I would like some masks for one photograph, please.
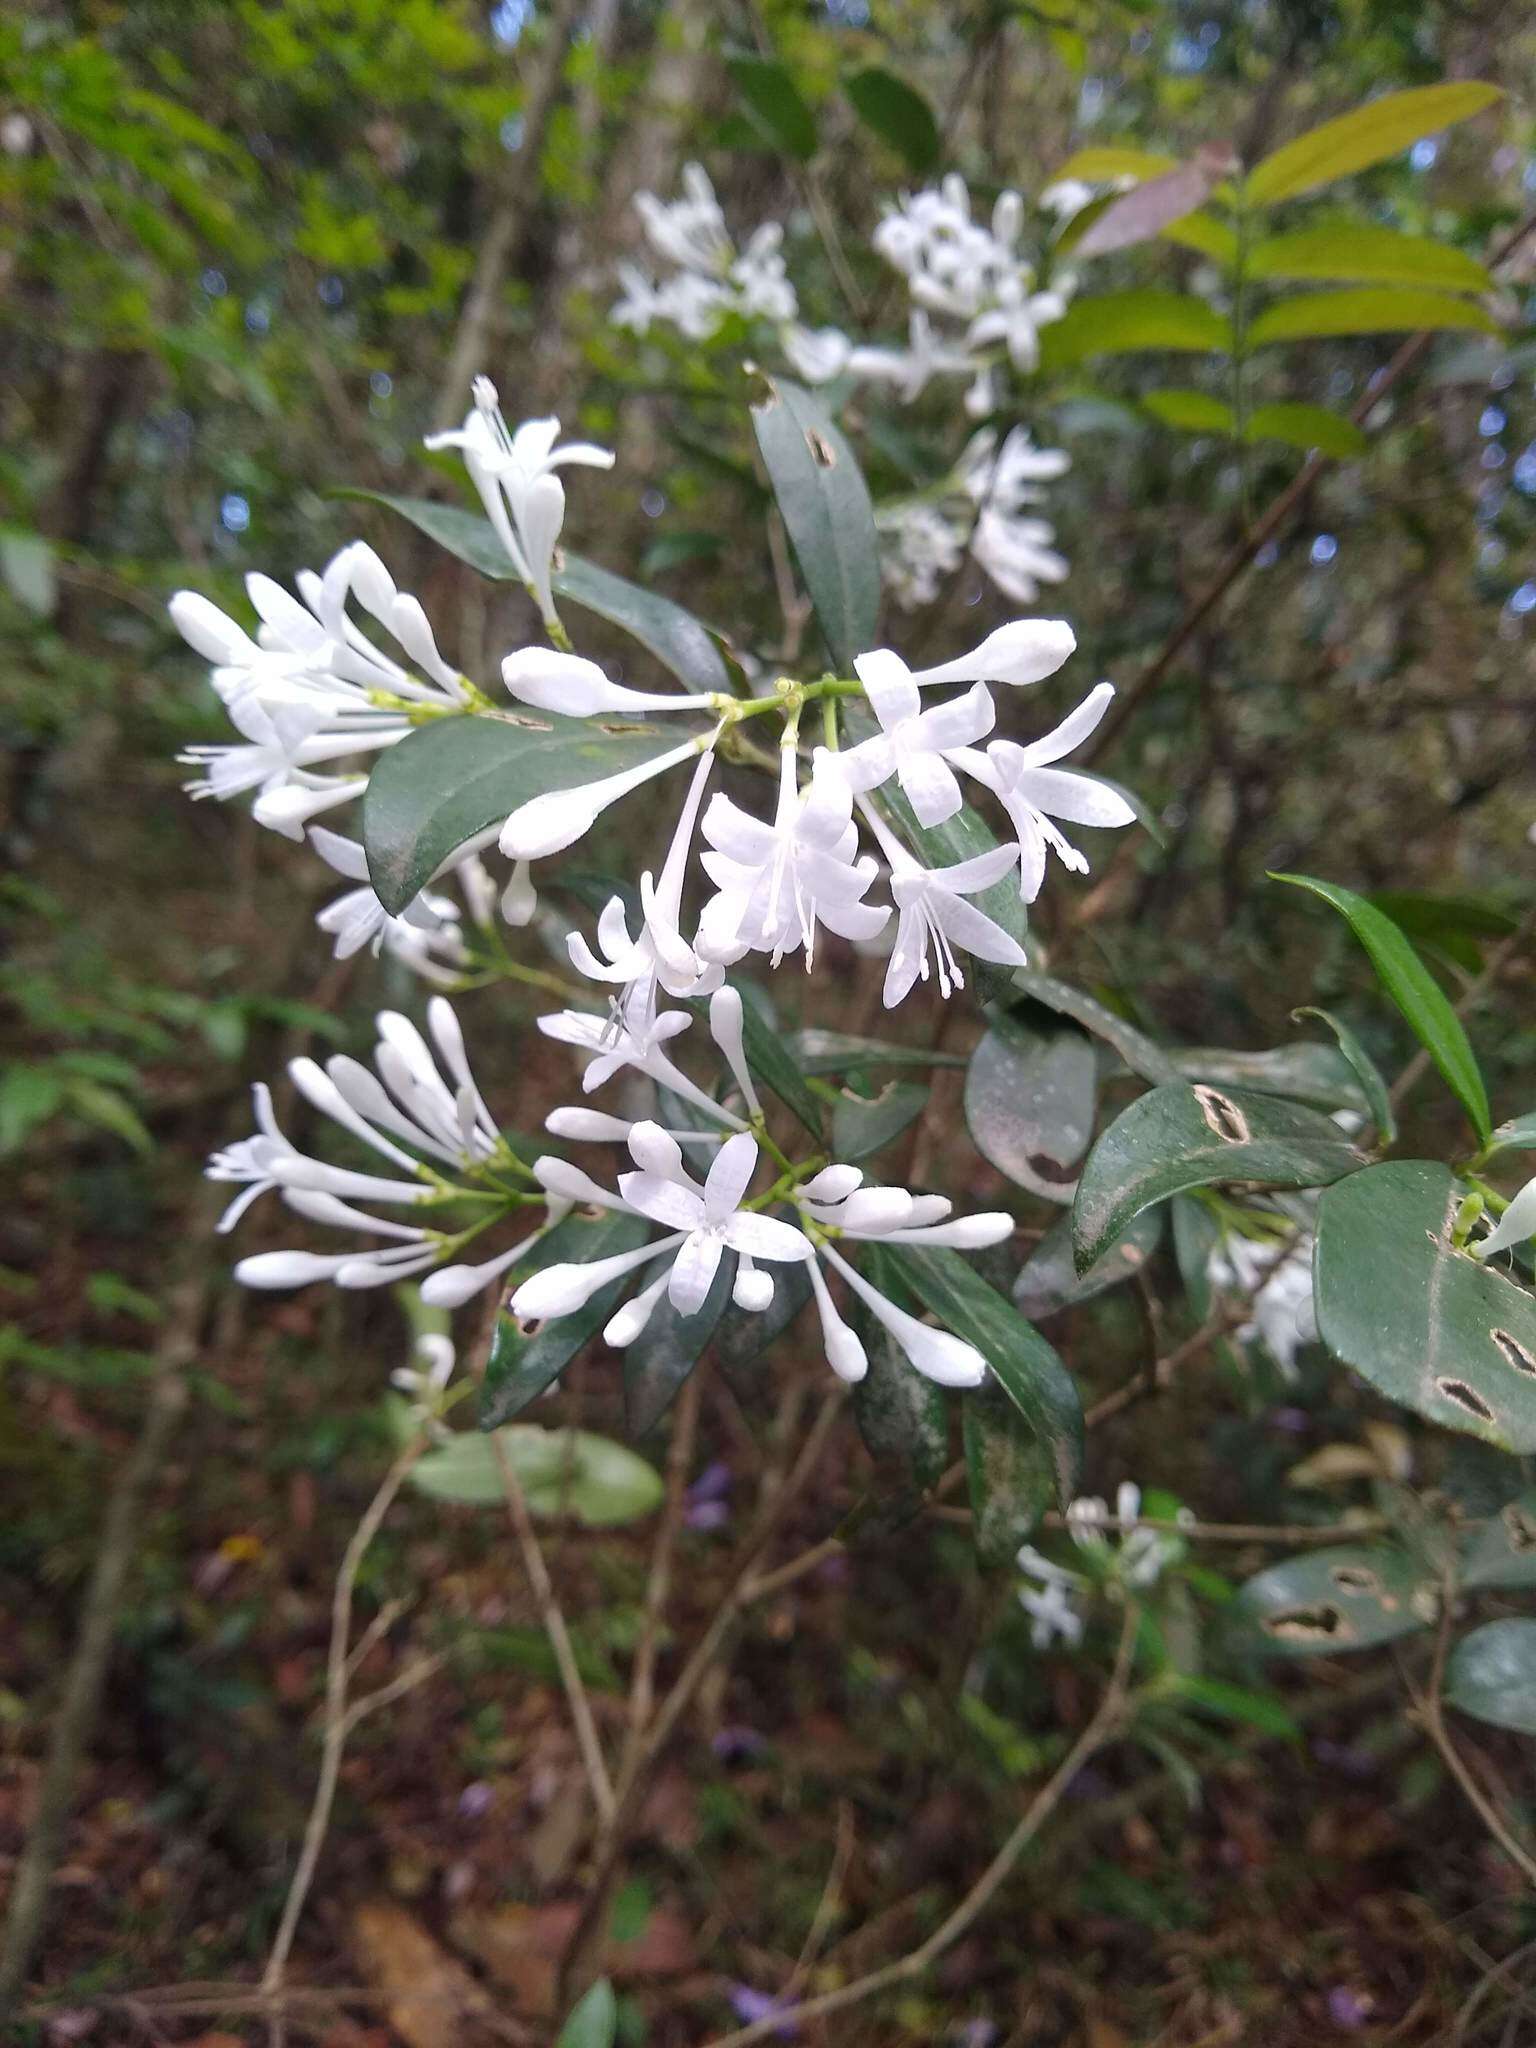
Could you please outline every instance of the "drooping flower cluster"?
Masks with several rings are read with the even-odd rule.
[[[1257,1242],[1230,1231],[1213,1250],[1208,1267],[1209,1283],[1220,1292],[1249,1297],[1249,1315],[1233,1332],[1240,1344],[1260,1340],[1285,1379],[1295,1378],[1297,1352],[1318,1338],[1312,1271],[1314,1238],[1310,1229],[1301,1229],[1289,1243]]]
[[[1054,1561],[1026,1542],[1016,1560],[1026,1579],[1018,1593],[1019,1603],[1031,1620],[1031,1641],[1042,1650],[1058,1639],[1071,1649],[1083,1640],[1086,1608],[1097,1586],[1119,1595],[1148,1593],[1165,1571],[1184,1555],[1185,1539],[1176,1530],[1151,1526],[1142,1521],[1142,1490],[1129,1480],[1118,1487],[1113,1513],[1101,1497],[1079,1497],[1070,1503],[1065,1517],[1067,1530],[1087,1569],[1079,1572]],[[1180,1525],[1189,1525],[1194,1518],[1182,1508],[1175,1518]]]
[[[1000,361],[1025,374],[1038,365],[1040,329],[1063,316],[1071,283],[1037,291],[1033,265],[1019,251],[1025,208],[1016,191],[1000,194],[988,225],[973,219],[967,185],[955,174],[888,207],[873,236],[873,247],[904,278],[909,298],[905,347],[865,343],[832,326],[811,329],[800,323],[797,294],[785,275],[780,224],[765,223],[738,254],[706,172],[695,163],[683,172],[683,196],[667,203],[646,192],[637,201],[648,242],[673,273],[660,283],[630,263],[619,266],[624,292],[609,314],[613,323],[643,336],[655,324],[674,326],[689,341],[710,341],[731,317],[769,327],[789,368],[813,385],[844,377],[888,391],[904,404],[917,400],[936,377],[964,379],[966,411],[980,419],[1001,402]],[[1062,451],[1034,449],[1027,431],[1014,429],[999,448],[990,429],[974,436],[939,492],[882,509],[878,523],[888,542],[882,569],[903,606],[930,603],[968,552],[1006,595],[1020,604],[1034,601],[1042,584],[1060,582],[1068,572],[1050,524],[1033,511],[1042,498],[1037,486],[1064,474],[1070,462]]]

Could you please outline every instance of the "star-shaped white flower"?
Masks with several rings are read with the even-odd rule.
[[[991,730],[996,716],[989,693],[979,684],[954,700],[923,711],[919,686],[905,662],[890,649],[878,649],[858,655],[853,664],[883,731],[837,757],[841,771],[852,790],[869,791],[895,776],[921,826],[937,826],[962,807],[962,791],[948,759],[956,750],[969,747]]]
[[[1022,900],[1033,902],[1043,882],[1048,851],[1053,849],[1072,872],[1088,873],[1088,859],[1052,824],[1052,819],[1102,828],[1118,828],[1135,822],[1135,813],[1127,801],[1108,785],[1086,774],[1053,767],[1097,729],[1114,695],[1113,686],[1102,682],[1052,732],[1025,747],[1009,741],[992,741],[983,760],[979,755],[964,763],[969,771],[990,784],[1005,808],[1019,838]]]

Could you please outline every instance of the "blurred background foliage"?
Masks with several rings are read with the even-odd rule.
[[[571,492],[574,545],[679,597],[748,646],[778,631],[760,481],[724,351],[611,329],[612,265],[638,243],[633,196],[704,160],[734,226],[779,218],[810,323],[846,318],[824,223],[866,302],[881,290],[868,232],[912,165],[860,112],[847,80],[873,65],[906,79],[934,111],[943,167],[1034,195],[1078,149],[1114,143],[1180,156],[1226,144],[1247,160],[1378,91],[1470,76],[1507,88],[1493,112],[1367,172],[1344,189],[1354,213],[1484,257],[1536,204],[1531,128],[1536,22],[1522,0],[1201,0],[929,5],[929,0],[586,0],[37,0],[0,17],[0,918],[4,918],[0,1386],[0,1829],[14,1848],[107,1477],[130,1437],[180,1274],[205,1268],[214,1317],[121,1634],[117,1707],[93,1763],[74,1860],[82,1905],[43,1971],[51,1989],[240,1972],[262,1948],[306,1791],[298,1743],[338,1531],[384,1436],[375,1398],[404,1338],[390,1305],[298,1300],[247,1319],[192,1193],[202,1154],[241,1120],[245,1081],[303,1046],[362,1043],[379,1001],[411,999],[386,966],[332,963],[307,918],[329,883],[308,854],[179,792],[175,748],[216,731],[216,706],[163,614],[169,591],[189,583],[237,609],[242,574],[316,565],[357,530],[379,547],[472,675],[532,630],[521,594],[483,582],[335,487],[442,492],[419,438],[463,412],[470,374],[490,370],[512,417],[548,411],[619,450],[615,477]],[[1367,455],[1327,471],[1231,602],[1199,630],[1104,765],[1146,800],[1156,825],[1036,933],[1041,960],[1188,1040],[1273,1045],[1301,1000],[1339,1007],[1387,1062],[1402,1056],[1346,937],[1262,881],[1288,867],[1418,898],[1415,931],[1454,990],[1528,898],[1536,657],[1536,357],[1528,254],[1490,300],[1499,335],[1445,335],[1370,419]],[[1345,2027],[1329,1985],[1435,2041],[1477,1968],[1447,1929],[1475,1893],[1482,1851],[1465,1817],[1416,1963],[1390,1917],[1434,1783],[1390,1779],[1391,1729],[1368,1721],[1306,1829],[1295,1819],[1295,1759],[1263,1793],[1239,1776],[1199,1853],[1162,1858],[1142,1835],[1079,1864],[1034,2033],[1004,1958],[973,1960],[982,2003],[1026,2040],[1151,2041],[1157,1985],[1176,1979],[1207,2040],[1332,2038],[1279,2030],[1287,1982],[1255,1893],[1222,1906],[1223,1869],[1260,1867],[1307,1931],[1308,2025]],[[840,1594],[801,1619],[793,1675],[760,1642],[721,1721],[806,1722],[842,1761],[829,1772],[791,1743],[778,1771],[694,1786],[681,1867],[704,1840],[734,1854],[730,1969],[797,1951],[841,1786],[926,1816],[909,1890],[944,1870],[962,1782],[996,1786],[1032,1766],[1023,1729],[1049,1689],[1037,1666],[1005,1687],[1009,1721],[958,1687],[965,1660],[912,1647],[928,1631],[990,1641],[1000,1600],[949,1533],[917,1530],[870,1572],[890,1604],[848,1643]],[[473,1832],[466,1788],[491,1782],[504,1819],[527,1813],[529,1771],[562,1767],[541,1653],[488,1524],[418,1511],[378,1570],[438,1582],[458,1694],[409,1707],[395,1762],[372,1755],[344,1830],[316,1967],[343,1982],[347,1901],[382,1886],[399,1899],[537,1895],[546,1875]],[[1153,658],[1250,513],[1291,482],[1301,454],[1168,427],[1145,401],[1204,372],[1146,350],[1062,366],[1030,387],[1034,437],[1073,456],[1049,508],[1073,572],[1055,600],[1083,643],[1075,671],[1129,682]],[[1263,1517],[1296,1443],[1231,1385],[1210,1430],[1190,1429],[1172,1471],[1155,1422],[1124,1456],[1183,1497]],[[1375,336],[1272,349],[1254,373],[1259,398],[1351,408],[1391,349]],[[633,1634],[640,1565],[619,1537],[584,1550],[583,1650],[600,1669]],[[938,399],[862,449],[878,498],[935,473],[947,417]],[[1160,241],[1097,259],[1090,285],[1217,289],[1200,251]],[[1007,613],[977,573],[906,648],[938,659]],[[1492,1081],[1536,1067],[1529,961],[1482,1045]],[[813,153],[785,153],[782,108],[766,121],[741,54],[782,67],[814,122]],[[1142,1337],[1127,1302],[1072,1362],[1107,1385]],[[1288,1399],[1309,1450],[1353,1426],[1322,1383]],[[559,1066],[506,1032],[500,1070],[536,1101]],[[693,2039],[663,1995],[644,2004],[657,2042]],[[576,1403],[607,1426],[613,1397],[578,1375]],[[1107,1955],[1125,1979],[1101,2007],[1083,2002]],[[935,2040],[944,2015],[917,2015],[904,2039]],[[753,1895],[776,1838],[787,1860]]]

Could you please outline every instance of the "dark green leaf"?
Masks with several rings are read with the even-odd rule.
[[[878,1067],[964,1067],[968,1056],[926,1047],[896,1045],[874,1038],[809,1027],[791,1033],[786,1041],[799,1070],[806,1075],[824,1075]]]
[[[1082,1170],[1073,1215],[1075,1252],[1080,1270],[1086,1271],[1106,1252],[1136,1215],[1152,1204],[1195,1187],[1238,1181],[1290,1188],[1323,1186],[1360,1168],[1363,1158],[1326,1116],[1300,1105],[1251,1091],[1219,1091],[1206,1085],[1176,1083],[1153,1089],[1130,1105],[1099,1138]]]
[[[901,155],[915,172],[924,173],[936,163],[941,149],[938,126],[927,100],[904,80],[882,67],[868,66],[848,76],[843,83],[847,96],[863,123]]]
[[[1017,1184],[1055,1203],[1070,1203],[1076,1183],[1071,1170],[1087,1149],[1093,1130],[1098,1066],[1090,1039],[1075,1030],[1037,1031],[1011,1016],[997,1016],[972,1055],[965,1082],[964,1109],[967,1125],[981,1155]]]
[[[1313,1006],[1305,1006],[1292,1012],[1293,1020],[1314,1017],[1327,1025],[1334,1034],[1340,1051],[1359,1083],[1361,1093],[1382,1144],[1391,1145],[1396,1139],[1396,1121],[1386,1084],[1378,1068],[1353,1030],[1329,1011]]]
[[[1087,1300],[1129,1280],[1142,1270],[1156,1249],[1163,1230],[1163,1209],[1157,1206],[1140,1214],[1100,1261],[1087,1272],[1079,1276],[1073,1259],[1071,1219],[1064,1214],[1051,1226],[1019,1272],[1011,1294],[1016,1306],[1029,1320],[1037,1320]]]
[[[1456,1645],[1448,1662],[1445,1697],[1451,1705],[1487,1724],[1528,1734],[1536,1734],[1536,1618],[1508,1617],[1483,1624]]]
[[[1484,1148],[1484,1156],[1489,1159],[1510,1150],[1536,1151],[1536,1111],[1502,1123],[1493,1131]]]
[[[1367,287],[1329,292],[1300,294],[1274,303],[1259,314],[1248,328],[1248,340],[1252,346],[1292,340],[1430,330],[1475,329],[1495,334],[1499,328],[1489,315],[1476,303],[1435,292],[1409,288]]]
[[[1175,1257],[1191,1311],[1198,1321],[1204,1322],[1211,1314],[1212,1294],[1209,1272],[1210,1260],[1221,1238],[1220,1225],[1205,1202],[1193,1196],[1175,1196],[1170,1204]]]
[[[840,1091],[833,1111],[832,1154],[840,1163],[855,1164],[877,1153],[903,1131],[922,1113],[931,1094],[927,1084],[891,1081],[875,1097],[860,1096],[846,1089]]]
[[[362,832],[373,887],[388,911],[399,914],[459,850],[495,831],[514,809],[538,795],[578,786],[640,765],[679,743],[679,733],[637,721],[578,719],[532,711],[526,713],[446,716],[410,732],[378,757],[362,800]]]
[[[1180,1701],[1225,1720],[1252,1727],[1268,1735],[1289,1740],[1300,1740],[1300,1728],[1279,1700],[1234,1684],[1189,1673],[1180,1673],[1177,1678],[1175,1695]]]
[[[847,442],[818,398],[791,380],[769,378],[767,399],[751,408],[752,422],[771,486],[820,625],[839,673],[851,676],[854,657],[875,645],[880,597],[878,542],[868,490]]]
[[[1478,1064],[1459,1018],[1398,927],[1378,908],[1346,888],[1303,875],[1283,873],[1271,877],[1310,890],[1341,913],[1364,947],[1382,983],[1470,1117],[1479,1138],[1485,1141],[1492,1131],[1486,1091]]]
[[[1243,1585],[1233,1610],[1257,1628],[1271,1653],[1298,1656],[1330,1654],[1375,1647],[1433,1624],[1437,1613],[1436,1587],[1405,1552],[1385,1546],[1329,1548],[1287,1560],[1260,1573]]]
[[[792,74],[783,64],[743,51],[727,55],[726,66],[751,121],[767,139],[796,159],[807,162],[816,152],[817,136],[814,118],[800,93]]]
[[[884,1329],[856,1297],[850,1303],[850,1313],[866,1352],[869,1368],[865,1378],[853,1387],[852,1404],[861,1435],[876,1464],[899,1472],[904,1482],[923,1492],[933,1487],[945,1468],[948,1454],[948,1412],[944,1390],[913,1368]],[[869,1246],[861,1261],[870,1283],[886,1293],[896,1293],[898,1276],[878,1246]]]
[[[1109,1044],[1134,1073],[1155,1084],[1178,1079],[1178,1069],[1170,1055],[1145,1034],[1094,997],[1050,976],[1023,968],[1010,976],[1010,987],[1017,995],[1026,997],[1078,1022],[1091,1034]]]
[[[694,693],[730,692],[730,678],[718,646],[708,630],[687,610],[666,597],[624,579],[566,551],[552,581],[556,594],[596,613],[631,634]],[[426,500],[351,489],[336,495],[383,505],[407,519],[412,525],[485,576],[502,581],[516,581],[515,573],[488,520],[462,507]]]
[[[1309,191],[1399,154],[1415,141],[1480,112],[1502,97],[1498,87],[1474,81],[1457,81],[1385,94],[1342,116],[1317,126],[1264,158],[1248,175],[1245,194],[1251,204],[1262,207]]]
[[[1462,1583],[1468,1587],[1536,1588],[1536,1493],[1526,1492],[1505,1504],[1470,1533],[1461,1574]]]
[[[1081,1471],[1083,1424],[1079,1391],[1053,1347],[956,1252],[942,1247],[881,1247],[907,1287],[949,1329],[981,1351],[995,1377],[1046,1449],[1056,1493],[1063,1507],[1076,1494]]]
[[[1051,1503],[1053,1491],[1051,1463],[1046,1447],[1012,1401],[996,1387],[986,1387],[966,1397],[961,1408],[968,1487],[973,1517],[973,1541],[982,1566],[1011,1566],[1021,1545],[1033,1534]]]
[[[622,1279],[603,1289],[579,1311],[544,1323],[528,1334],[506,1313],[499,1318],[480,1397],[479,1422],[482,1429],[496,1428],[521,1412],[553,1382],[585,1343],[607,1320],[624,1285]],[[536,1270],[561,1262],[588,1263],[640,1247],[650,1230],[644,1218],[608,1211],[597,1217],[573,1213],[540,1239],[528,1258],[514,1267],[502,1284],[509,1291]]]
[[[1324,407],[1295,403],[1277,403],[1257,407],[1246,419],[1243,438],[1250,443],[1272,439],[1307,452],[1315,448],[1333,459],[1347,459],[1363,453],[1368,444],[1365,434],[1353,421]]]
[[[1318,1211],[1315,1290],[1320,1336],[1331,1352],[1392,1399],[1431,1419],[1523,1455],[1536,1451],[1536,1297],[1450,1242],[1450,1226],[1464,1191],[1444,1165],[1396,1160],[1372,1167],[1324,1194]]]
[[[1289,1098],[1319,1108],[1364,1111],[1368,1104],[1349,1063],[1337,1048],[1305,1040],[1255,1052],[1222,1048],[1180,1048],[1169,1055],[1182,1077],[1220,1087],[1242,1087]]]
[[[643,1332],[624,1352],[624,1388],[626,1427],[631,1438],[642,1438],[656,1425],[695,1366],[728,1307],[737,1264],[734,1253],[724,1253],[705,1301],[693,1315],[681,1315],[664,1292]]]

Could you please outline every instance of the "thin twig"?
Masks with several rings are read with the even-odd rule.
[[[806,1937],[789,1979],[779,1997],[781,2002],[792,1999],[806,1980],[821,1950],[841,1901],[842,1889],[851,1860],[855,1841],[854,1811],[850,1800],[839,1800],[833,1857],[824,1887]]]
[[[1225,554],[1212,580],[1186,610],[1151,663],[1118,700],[1080,757],[1089,766],[1104,755],[1146,698],[1164,678],[1196,634],[1267,543],[1279,533],[1302,506],[1319,477],[1331,466],[1333,458],[1315,450],[1290,482]],[[1410,336],[1368,384],[1350,416],[1353,423],[1360,426],[1430,349],[1435,335],[1425,332]],[[1492,252],[1487,263],[1491,271],[1506,262],[1536,228],[1535,213],[1527,216]]]
[[[708,2048],[739,2048],[861,2002],[883,1991],[916,1978],[970,1929],[1011,1874],[1020,1857],[1050,1817],[1081,1767],[1120,1732],[1125,1722],[1139,1614],[1136,1606],[1128,1603],[1111,1677],[1096,1712],[980,1877],[931,1936],[896,1961],[850,1983],[799,2004],[780,2006],[761,2020],[708,2044]]]

